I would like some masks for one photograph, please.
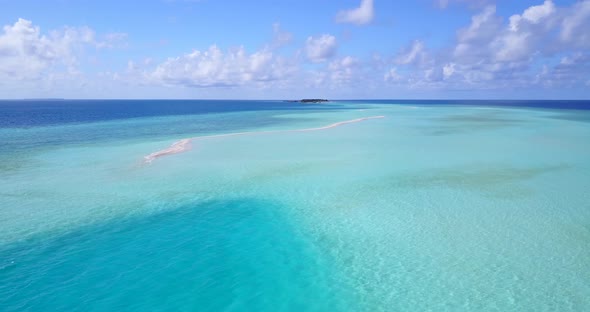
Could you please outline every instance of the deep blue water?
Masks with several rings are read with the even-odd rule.
[[[185,115],[194,115],[229,112],[263,111],[280,110],[312,110],[325,109],[325,104],[307,104],[279,101],[247,101],[225,100],[0,100],[0,128],[23,128],[72,123],[83,123],[143,117]],[[343,100],[342,102],[361,104],[367,103],[372,104],[432,105],[498,106],[503,107],[523,107],[557,109],[590,110],[590,100],[584,100],[351,100]],[[337,101],[330,104],[330,109],[339,109]]]
[[[279,101],[250,101],[158,100],[15,100],[13,101],[0,101],[0,161],[15,163],[15,155],[25,156],[25,152],[45,147],[105,143],[117,141],[142,140],[155,141],[172,138],[181,138],[187,135],[202,135],[223,132],[245,131],[252,128],[276,125],[284,121],[276,116],[278,111],[283,115],[307,111],[333,111],[345,108],[337,104],[330,105],[329,109],[321,105],[295,103]],[[11,160],[2,159],[7,155]]]
[[[317,109],[320,105],[304,105],[297,103],[278,101],[252,101],[220,100],[2,100],[0,104],[0,128],[29,127],[44,126],[71,123],[83,123],[143,117],[183,115],[194,115],[229,112],[263,111],[280,109],[289,110],[304,110]],[[336,109],[333,105],[330,109]]]

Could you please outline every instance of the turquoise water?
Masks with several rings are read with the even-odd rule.
[[[590,311],[590,111],[523,107],[358,103],[328,103],[303,109],[261,103],[249,110],[225,109],[199,112],[154,113],[150,115],[44,122],[0,128],[0,173],[0,311],[427,311]],[[144,164],[143,156],[166,148],[179,139],[252,130],[251,135],[193,140],[192,149]],[[380,115],[384,117],[317,131],[255,134],[259,131],[316,128],[343,121]]]

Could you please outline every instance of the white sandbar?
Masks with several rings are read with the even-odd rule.
[[[305,132],[325,130],[341,126],[347,124],[355,123],[367,120],[383,118],[386,116],[372,116],[370,117],[366,117],[345,121],[338,122],[322,127],[300,129],[284,130],[256,131],[233,133],[216,135],[202,136],[183,139],[176,142],[167,148],[150,154],[144,157],[144,163],[150,163],[154,160],[160,157],[180,153],[189,150],[191,147],[191,141],[212,138],[235,136],[252,135],[256,135],[274,133],[301,132]]]

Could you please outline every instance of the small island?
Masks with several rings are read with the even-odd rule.
[[[309,103],[318,103],[329,102],[329,100],[325,99],[302,99],[300,100],[289,100],[286,102],[292,102]]]

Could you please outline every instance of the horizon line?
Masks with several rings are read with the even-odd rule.
[[[155,101],[159,100],[174,101],[298,101],[302,99],[251,99],[229,98],[225,99],[221,98],[149,98],[0,98],[0,101],[69,101],[76,100],[99,101],[109,101],[113,100],[126,101]],[[590,101],[590,98],[586,99],[577,98],[559,99],[555,98],[549,99],[542,99],[532,98],[528,99],[516,98],[365,98],[337,99],[328,99],[328,101]]]

